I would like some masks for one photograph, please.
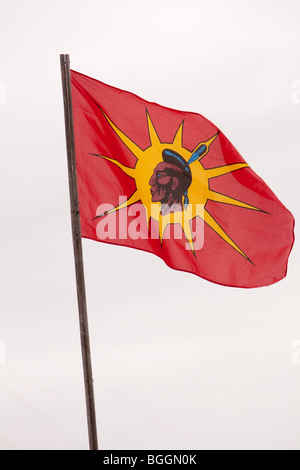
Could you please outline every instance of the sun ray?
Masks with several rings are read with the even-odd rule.
[[[162,245],[162,242],[165,230],[168,224],[170,223],[169,219],[168,219],[160,214],[159,217],[159,234],[161,243]]]
[[[248,260],[251,261],[248,257],[234,242],[226,233],[222,228],[215,220],[211,215],[205,208],[204,211],[204,221],[226,242],[239,253]]]
[[[224,175],[228,173],[230,173],[243,168],[249,167],[250,166],[246,163],[235,163],[237,164],[232,164],[224,166],[208,169],[206,169],[206,174],[208,178],[208,179]]]
[[[191,224],[190,226],[191,221],[186,218],[184,219],[183,230],[185,235],[188,243],[189,243],[191,251],[195,254],[194,246],[193,233],[192,235]]]
[[[263,212],[262,210],[254,206],[245,203],[220,193],[210,190],[209,189],[207,199],[210,200],[217,202],[228,204],[244,208],[251,209],[256,211]]]
[[[154,147],[161,144],[160,140],[153,124],[149,114],[148,111],[146,111],[147,117],[148,126],[150,142],[151,146],[155,146]]]
[[[124,201],[123,203],[109,210],[104,213],[97,215],[93,220],[104,216],[130,206],[136,203],[136,202],[140,201],[140,196],[138,192],[139,191],[135,191],[129,199]]]
[[[174,212],[176,213],[171,213],[167,215],[163,215],[159,214],[159,235],[161,243],[165,237],[165,231],[168,225],[173,226],[177,226],[177,228],[174,228],[175,232],[180,240],[182,237],[182,232],[183,232],[190,247],[191,252],[195,253],[194,246],[194,242],[193,235],[190,223],[192,218],[188,216],[186,217],[184,212]],[[175,237],[176,240],[176,234]]]
[[[110,125],[121,140],[133,154],[137,159],[140,159],[143,155],[143,150],[127,136],[110,120],[106,114],[102,111],[103,114],[107,120]]]
[[[197,145],[193,151],[188,163],[190,164],[197,160],[200,161],[208,152],[210,148],[210,146],[218,136],[219,134],[219,130],[215,135],[206,141],[201,142]]]
[[[183,128],[184,122],[183,120],[179,127],[173,141],[173,145],[180,148],[182,147],[183,137]]]
[[[93,155],[104,159],[109,161],[117,166],[121,169],[129,176],[132,178],[136,177],[135,176],[135,169],[133,168],[128,167],[122,164],[117,160],[99,154],[95,154],[91,153],[90,155]]]

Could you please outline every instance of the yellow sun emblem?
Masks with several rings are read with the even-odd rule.
[[[161,142],[147,110],[146,109],[149,136],[150,140],[150,146],[143,150],[118,128],[101,109],[110,126],[125,145],[133,154],[137,160],[134,168],[125,166],[117,160],[107,156],[96,154],[90,154],[104,159],[114,164],[130,177],[134,179],[136,184],[136,189],[129,199],[98,217],[117,211],[141,201],[146,210],[149,228],[151,218],[158,222],[160,239],[162,240],[167,224],[180,224],[191,248],[194,252],[193,237],[191,226],[191,222],[195,217],[199,217],[227,243],[245,258],[250,261],[248,257],[236,244],[210,214],[205,207],[207,200],[224,203],[261,212],[265,212],[258,208],[225,195],[211,190],[209,186],[209,179],[224,175],[249,166],[245,163],[236,163],[205,170],[200,160],[209,152],[210,147],[218,136],[218,133],[206,141],[200,142],[191,152],[183,146],[183,121],[179,126],[172,143]],[[162,160],[162,152],[167,149],[179,154],[188,162],[191,158],[201,147],[201,156],[191,163],[192,180],[188,190],[189,198],[189,206],[193,208],[188,217],[183,217],[183,212],[178,211],[164,216],[160,210],[160,202],[153,203],[149,186],[149,182],[154,170]]]

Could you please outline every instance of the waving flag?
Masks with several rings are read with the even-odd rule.
[[[273,284],[286,276],[288,258],[294,241],[294,221],[293,217],[262,179],[257,176],[221,131],[207,119],[196,113],[178,111],[148,102],[133,94],[107,85],[71,70],[73,111],[81,229],[83,237],[103,242],[127,246],[156,254],[171,268],[192,273],[215,283],[237,287],[256,287]]]

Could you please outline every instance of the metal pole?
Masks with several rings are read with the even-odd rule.
[[[98,450],[96,418],[93,384],[91,357],[89,335],[84,273],[82,247],[79,205],[77,182],[75,149],[71,87],[70,60],[69,55],[61,53],[60,58],[62,82],[64,104],[65,124],[68,165],[71,217],[76,277],[77,293],[79,317],[82,355],[84,378],[89,438],[90,450]]]

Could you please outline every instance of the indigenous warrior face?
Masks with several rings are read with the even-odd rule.
[[[164,208],[161,213],[167,213],[183,210],[183,196],[185,199],[184,203],[188,204],[187,192],[192,180],[191,171],[186,161],[178,154],[174,151],[165,148],[162,153],[163,159],[164,161],[158,164],[154,170],[149,182],[151,195],[152,195],[152,202],[160,202]]]

